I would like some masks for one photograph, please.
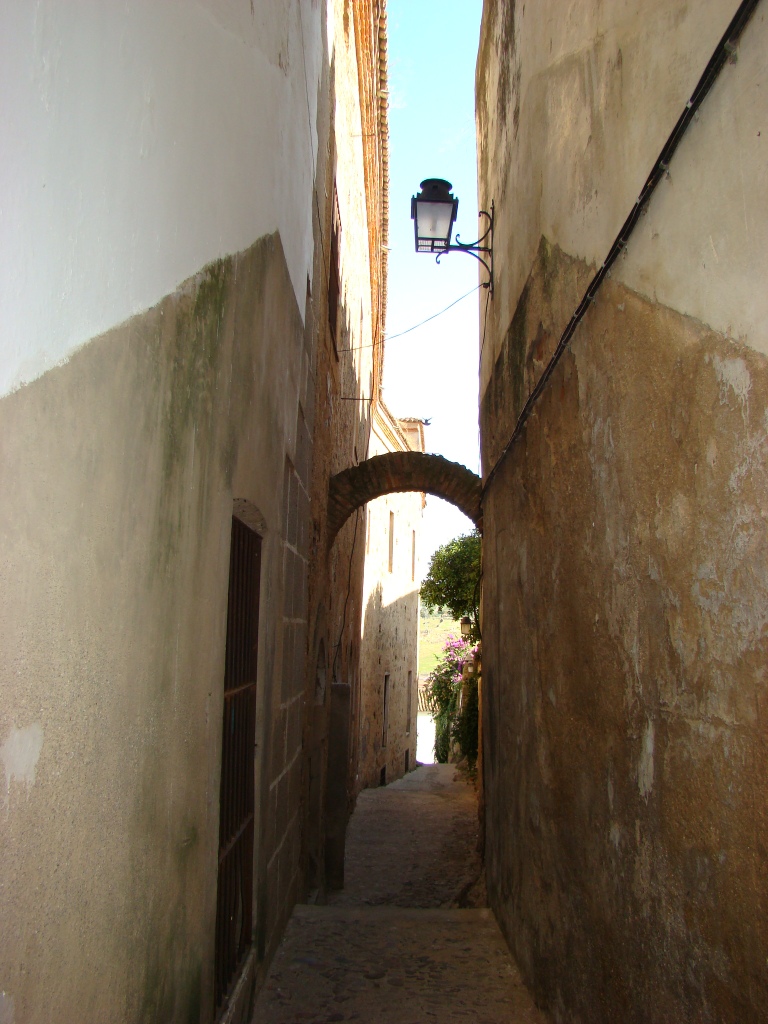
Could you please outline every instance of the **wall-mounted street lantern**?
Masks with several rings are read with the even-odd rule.
[[[453,196],[451,183],[443,179],[432,178],[421,181],[419,194],[411,199],[411,216],[414,222],[416,252],[435,253],[437,263],[443,254],[454,251],[467,252],[474,256],[488,271],[489,277],[483,284],[493,295],[493,234],[494,206],[491,202],[491,212],[480,211],[479,216],[487,217],[488,223],[487,231],[476,241],[471,243],[462,243],[457,233],[455,244],[451,244],[451,237],[457,214],[459,199]],[[487,254],[487,260],[479,254]]]
[[[472,629],[472,623],[470,617],[465,615],[461,618],[460,623],[460,628],[462,636],[467,637],[471,635]]]

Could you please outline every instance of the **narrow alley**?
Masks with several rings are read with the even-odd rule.
[[[543,1024],[545,1017],[537,1011],[513,963],[492,912],[486,906],[481,864],[477,849],[477,806],[473,789],[451,765],[424,765],[388,787],[362,792],[349,829],[345,888],[330,897],[328,906],[297,906],[254,1010],[253,1024],[316,1024],[347,1021],[416,1024],[426,1021],[522,1024]]]
[[[768,1024],[768,0],[130,0],[4,0],[0,15],[0,1024],[471,1024],[555,1020],[560,1024]],[[483,831],[473,788],[454,766],[419,764],[435,747],[477,765]]]

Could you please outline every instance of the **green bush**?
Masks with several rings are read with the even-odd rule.
[[[471,767],[476,763],[478,748],[478,701],[477,680],[474,675],[467,681],[463,707],[461,703],[463,663],[471,659],[475,649],[468,640],[449,634],[443,649],[443,655],[429,677],[428,701],[435,723],[435,758],[438,763],[448,763],[452,746],[455,742]]]
[[[469,767],[473,768],[476,764],[478,752],[478,733],[479,717],[478,682],[477,677],[473,675],[467,682],[465,692],[465,698],[454,724],[453,736],[461,751],[462,755],[466,757]]]
[[[474,620],[474,627],[477,631],[478,619],[479,586],[481,571],[481,538],[476,530],[473,534],[458,537],[437,549],[432,555],[428,572],[420,588],[420,594],[423,605],[449,611],[453,618],[459,619],[466,614]]]

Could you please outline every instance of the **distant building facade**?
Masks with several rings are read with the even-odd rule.
[[[365,558],[360,666],[359,749],[357,764],[357,788],[376,786],[393,781],[415,766],[418,699],[419,583],[418,568],[420,533],[424,496],[421,492],[401,492],[383,496],[368,503],[365,510]],[[424,423],[416,419],[395,419],[381,402],[374,411],[369,456],[397,451],[424,451]]]

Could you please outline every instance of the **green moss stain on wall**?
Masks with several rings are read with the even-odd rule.
[[[159,496],[154,571],[166,572],[192,514],[196,518],[199,528],[204,529],[211,495],[206,485],[215,485],[217,465],[216,433],[220,428],[220,418],[227,405],[226,382],[222,380],[223,348],[225,344],[224,324],[232,274],[232,259],[214,262],[177,294],[166,299],[159,308],[156,346],[154,354],[155,389],[158,393],[155,422],[162,448],[162,488]],[[197,496],[196,508],[191,508],[183,493],[194,489]],[[196,474],[199,482],[192,484]]]
[[[275,344],[278,337],[288,335],[292,328],[286,324],[285,333],[279,330],[275,316],[268,314],[269,294],[279,290],[268,286],[274,263],[283,259],[278,237],[271,234],[261,239],[245,253],[238,256],[233,270],[238,282],[237,300],[233,316],[233,334],[231,358],[230,413],[226,432],[222,438],[222,459],[226,483],[231,483],[243,437],[243,427],[252,399],[253,389],[261,381],[269,379],[268,358],[268,346]]]
[[[198,282],[193,296],[183,298],[178,307],[169,353],[170,367],[169,391],[164,429],[164,475],[168,481],[186,453],[190,430],[207,427],[213,410],[217,379],[218,360],[227,284],[231,262],[220,260],[206,268]]]
[[[202,1004],[202,966],[200,958],[187,946],[180,951],[178,947],[179,940],[184,934],[186,914],[174,916],[173,925],[161,938],[155,935],[148,949],[145,971],[142,983],[142,998],[138,1019],[145,1024],[155,1024],[162,1021],[175,1021],[181,1024],[199,1024]]]

